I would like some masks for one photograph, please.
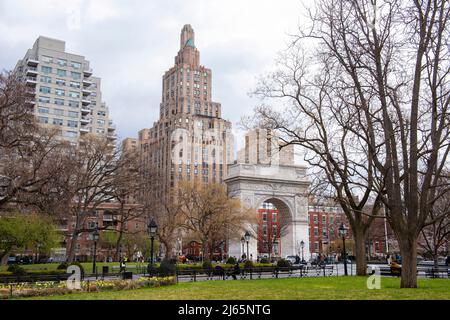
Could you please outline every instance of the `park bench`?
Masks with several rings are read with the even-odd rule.
[[[332,276],[334,271],[334,266],[332,265],[326,265],[322,267],[320,266],[307,266],[305,270],[304,271],[303,276],[310,277],[330,276]]]
[[[446,267],[440,267],[436,268],[432,267],[431,268],[427,268],[425,271],[425,277],[432,278],[446,278],[444,277],[450,278],[450,269],[449,269]]]

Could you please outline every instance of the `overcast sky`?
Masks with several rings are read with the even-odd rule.
[[[149,1],[139,0],[124,1],[114,0],[74,0],[68,1],[46,0],[0,0],[0,69],[12,69],[39,35],[65,40],[67,52],[84,55],[91,63],[95,76],[101,77],[103,99],[108,105],[120,138],[135,137],[140,129],[151,127],[159,115],[162,76],[174,63],[174,58],[179,48],[179,35],[184,24],[191,24],[196,34],[196,46],[200,51],[201,64],[213,70],[213,100],[222,104],[222,117],[232,121],[234,129],[243,114],[249,114],[258,101],[247,94],[255,87],[256,77],[273,64],[277,52],[285,48],[289,39],[288,34],[295,31],[302,18],[303,7],[313,0],[184,0],[153,0]]]

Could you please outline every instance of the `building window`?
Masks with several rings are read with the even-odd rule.
[[[39,91],[42,93],[50,94],[51,93],[51,89],[52,88],[48,87],[41,86]]]
[[[55,89],[55,94],[59,96],[64,96],[65,94],[65,90],[59,89]]]
[[[63,106],[64,104],[64,99],[60,99],[56,98],[54,101],[54,102],[56,105],[60,105]]]
[[[313,216],[314,222],[314,224],[318,224],[318,216],[316,215]]]
[[[38,110],[39,113],[44,114],[49,114],[49,108],[45,107],[39,107]]]
[[[101,119],[98,119],[97,122],[98,125],[104,126],[105,124],[105,120]]]
[[[46,63],[52,63],[52,57],[43,55],[42,57],[41,55],[41,60]]]
[[[74,128],[78,127],[78,121],[70,120],[67,121],[67,126],[70,127],[74,127]]]
[[[71,67],[76,69],[80,69],[81,67],[81,63],[73,61],[71,61],[70,64]]]
[[[43,96],[39,96],[39,97],[38,101],[42,103],[50,103],[50,98],[48,97]]]
[[[56,84],[61,86],[65,86],[65,84],[66,84],[64,79],[57,78],[56,80]]]
[[[69,100],[68,106],[72,107],[77,108],[79,107],[79,103],[80,102],[76,101]]]
[[[48,74],[52,72],[52,68],[47,66],[41,66],[41,71],[46,74]]]
[[[64,76],[65,78],[66,74],[66,70],[61,69],[57,69],[57,75],[60,76]]]
[[[68,116],[72,118],[78,118],[78,112],[70,111],[68,111]]]
[[[318,227],[314,227],[314,236],[318,236]]]
[[[77,136],[77,132],[73,131],[65,131],[64,134],[65,137],[70,138],[76,138]]]
[[[81,78],[81,73],[77,72],[73,72],[72,70],[71,74],[72,78],[76,80],[82,79]]]
[[[51,77],[47,76],[41,76],[40,79],[41,82],[47,83],[51,83]]]
[[[57,59],[57,64],[61,66],[66,66],[67,64],[67,60],[63,59]]]
[[[53,123],[54,125],[58,125],[62,126],[63,125],[63,121],[62,119],[55,118],[53,119]]]
[[[54,109],[54,112],[52,112],[56,115],[58,115],[63,116],[64,114],[64,110],[62,109]]]
[[[70,91],[69,94],[69,96],[74,98],[78,98],[80,97],[80,93],[78,92]]]
[[[47,124],[48,122],[48,117],[44,117],[40,116],[39,118],[38,116],[38,120],[40,123],[44,123]]]
[[[77,88],[79,89],[81,86],[80,82],[75,81],[71,81],[70,83],[70,87]]]

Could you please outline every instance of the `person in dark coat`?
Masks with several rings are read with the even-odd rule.
[[[450,256],[447,256],[446,261],[446,266],[448,267],[450,264]]]
[[[241,271],[240,268],[239,263],[236,263],[233,269],[233,273],[232,276],[234,280],[237,280],[237,275],[239,275]]]

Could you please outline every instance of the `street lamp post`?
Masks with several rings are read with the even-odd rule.
[[[339,228],[339,233],[342,238],[343,242],[343,250],[344,268],[344,273],[346,276],[348,275],[347,266],[346,250],[345,245],[345,237],[347,234],[347,229],[344,225],[342,222]]]
[[[95,273],[97,278],[96,265],[96,258],[97,242],[99,239],[99,234],[98,229],[95,229],[93,232],[94,247],[93,264],[93,273]]]
[[[247,259],[248,261],[250,257],[249,254],[249,243],[251,235],[250,234],[247,230],[244,236],[247,246]]]
[[[241,258],[245,253],[245,249],[244,248],[245,242],[245,238],[243,237],[241,237],[242,251],[242,253]]]
[[[301,252],[302,258],[302,262],[304,262],[304,246],[305,244],[303,240],[300,242]]]
[[[150,237],[151,241],[150,263],[148,267],[149,271],[150,272],[148,273],[153,272],[153,265],[154,247],[154,238],[157,233],[157,228],[158,228],[153,218],[152,219],[148,225],[148,233]]]

